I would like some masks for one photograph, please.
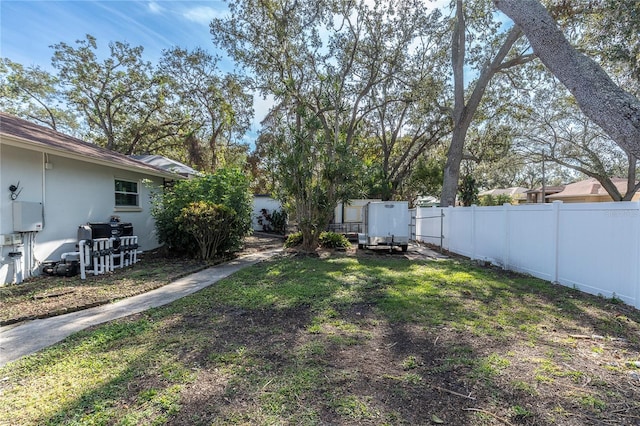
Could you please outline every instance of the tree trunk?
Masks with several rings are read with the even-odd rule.
[[[464,69],[466,42],[465,36],[466,26],[462,0],[457,0],[456,7],[456,21],[452,38],[452,49],[451,56],[454,80],[454,97],[453,122],[453,131],[451,143],[447,155],[447,160],[445,165],[444,174],[443,185],[440,204],[443,206],[450,206],[455,204],[458,187],[460,165],[463,153],[464,142],[469,125],[464,125],[463,117],[465,113],[466,108],[464,96]]]
[[[494,0],[495,5],[515,22],[525,33],[534,51],[543,63],[567,88],[573,95],[582,111],[605,131],[616,143],[636,157],[640,157],[640,100],[617,86],[597,63],[572,47],[551,16],[538,0]]]
[[[523,56],[512,60],[505,64],[503,62],[511,48],[521,35],[521,31],[517,26],[511,29],[493,60],[485,64],[468,101],[465,103],[464,90],[464,76],[466,24],[465,24],[462,0],[457,0],[456,23],[452,40],[452,62],[454,77],[454,100],[452,141],[447,154],[441,198],[441,206],[448,206],[455,205],[459,182],[460,166],[463,157],[466,135],[476,111],[491,79],[499,70],[520,64],[530,59]]]
[[[454,128],[445,166],[444,173],[443,186],[441,196],[441,206],[451,206],[455,205],[459,185],[460,165],[462,160],[464,144],[468,127],[464,128],[457,123],[455,128]]]
[[[636,183],[637,158],[631,153],[627,152],[628,163],[627,178],[627,189],[622,201],[632,201],[633,197],[640,187],[640,183]]]

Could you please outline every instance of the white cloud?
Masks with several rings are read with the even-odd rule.
[[[160,6],[157,2],[153,1],[152,1],[148,3],[148,7],[151,12],[152,13],[157,14],[161,14],[164,10],[164,8]]]
[[[208,25],[212,19],[220,16],[220,11],[208,6],[200,6],[188,9],[183,12],[183,17],[190,21],[195,22],[199,24]]]

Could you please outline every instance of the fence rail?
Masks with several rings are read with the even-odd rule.
[[[328,226],[328,231],[345,234],[356,234],[362,232],[362,222],[346,222],[348,223],[330,224]]]
[[[431,228],[434,232],[439,230],[437,235],[424,234],[418,233],[416,227],[416,241],[418,238],[425,239],[439,239],[439,244],[440,252],[444,251],[443,250],[444,235],[443,231],[444,225],[444,220],[445,214],[443,209],[440,209],[440,213],[435,215],[427,216],[416,216],[416,224],[422,220],[429,220],[438,219],[434,227],[432,226]],[[439,223],[439,228],[437,227]]]
[[[618,298],[640,309],[640,202],[592,203],[569,203],[555,202],[550,204],[510,205],[491,207],[417,208],[416,219],[443,214],[442,224],[429,220],[416,220],[416,240],[438,244],[441,238],[444,249],[478,260],[488,261],[505,269],[529,274],[556,283],[577,288],[588,293]]]

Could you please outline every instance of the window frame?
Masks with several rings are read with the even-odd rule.
[[[141,211],[140,202],[140,181],[138,180],[116,177],[114,177],[114,210],[119,211]],[[118,204],[118,194],[122,194],[126,196],[135,195],[135,204]],[[124,182],[126,187],[126,184],[135,184],[135,192],[126,190],[117,190],[118,182]]]

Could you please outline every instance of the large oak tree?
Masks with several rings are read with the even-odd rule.
[[[202,170],[214,171],[227,154],[235,148],[242,150],[242,138],[250,126],[253,115],[252,96],[248,79],[232,74],[222,72],[218,67],[218,59],[199,47],[191,51],[178,47],[163,51],[163,56],[160,62],[160,71],[167,79],[182,114],[190,120],[182,127],[186,136],[190,160]]]
[[[519,27],[514,27],[505,33],[498,32],[500,24],[493,20],[493,15],[488,3],[484,0],[470,1],[456,0],[451,46],[451,62],[453,71],[454,93],[454,104],[452,113],[453,130],[444,171],[444,178],[440,204],[447,206],[455,204],[460,176],[460,166],[463,158],[466,136],[487,89],[495,75],[534,58],[519,42],[522,32]],[[469,67],[474,68],[478,78],[469,83],[465,74]]]
[[[67,102],[83,116],[91,133],[91,139],[102,146],[125,154],[154,153],[175,142],[174,138],[186,119],[167,103],[169,87],[164,77],[155,72],[152,64],[142,58],[143,47],[134,47],[122,42],[113,42],[109,44],[110,56],[101,62],[96,53],[98,48],[96,38],[88,34],[84,40],[78,40],[75,47],[63,42],[54,45],[53,65],[58,71],[58,76],[63,85]]]
[[[622,148],[636,158],[640,158],[640,100],[618,86],[594,60],[581,53],[571,45],[543,5],[537,0],[494,0],[496,6],[513,20],[517,26],[523,30],[529,40],[534,51],[542,62],[571,93],[582,111],[597,124]]]
[[[253,75],[256,88],[262,95],[272,95],[277,103],[265,122],[265,134],[262,140],[274,148],[268,151],[275,157],[277,182],[290,199],[303,235],[305,249],[314,250],[319,235],[326,227],[338,200],[352,197],[357,163],[353,154],[358,141],[363,137],[363,125],[368,115],[379,106],[378,101],[373,102],[372,92],[400,74],[406,52],[410,49],[425,16],[421,1],[399,0],[371,5],[366,1],[350,2],[336,0],[314,1],[272,1],[238,0],[230,3],[231,16],[214,20],[211,28],[214,39],[241,65]]]

